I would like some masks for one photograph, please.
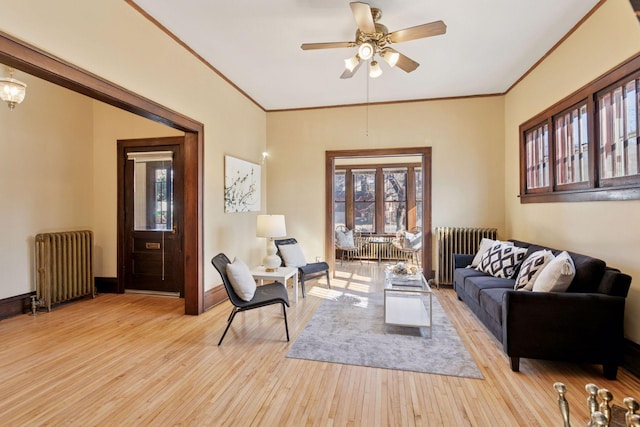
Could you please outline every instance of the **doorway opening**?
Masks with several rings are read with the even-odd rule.
[[[204,311],[203,254],[202,194],[203,180],[203,124],[191,119],[75,66],[6,34],[0,32],[0,62],[21,71],[81,94],[129,112],[184,132],[184,215],[183,238],[184,264],[182,272],[184,283],[185,314],[197,315]]]
[[[426,278],[432,276],[431,191],[431,147],[410,147],[406,148],[332,151],[326,152],[326,187],[325,204],[327,213],[325,235],[326,248],[325,259],[330,260],[334,268],[340,249],[335,240],[335,229],[351,230],[360,236],[361,244],[369,242],[368,249],[357,253],[360,257],[380,261],[384,259],[405,259],[407,251],[395,251],[391,243],[398,232],[419,232],[419,247],[415,260],[423,269]]]

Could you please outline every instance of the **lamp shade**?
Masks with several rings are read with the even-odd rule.
[[[256,236],[269,238],[282,237],[286,236],[286,231],[285,220],[284,215],[257,215],[257,227]]]

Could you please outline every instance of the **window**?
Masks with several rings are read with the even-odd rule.
[[[637,128],[640,99],[638,92],[638,77],[598,93],[598,104],[599,132],[600,178],[604,180],[637,175],[639,170],[638,141],[638,132]]]
[[[333,190],[334,222],[336,226],[341,225],[358,230],[366,234],[394,234],[400,230],[410,229],[422,225],[422,202],[423,198],[422,169],[418,164],[398,164],[341,166],[335,170],[333,178]]]
[[[383,169],[384,185],[384,233],[394,233],[399,230],[406,229],[407,220],[406,216],[407,200],[407,168]]]
[[[525,137],[526,142],[527,164],[527,187],[530,191],[532,189],[545,188],[549,186],[549,160],[548,137],[548,125],[544,124],[526,132]]]
[[[413,228],[416,226],[420,226],[423,222],[423,210],[422,212],[423,204],[423,194],[422,171],[422,167],[417,167],[413,169],[414,173],[414,183],[415,189],[414,193],[415,201],[415,211],[416,213],[414,222],[412,224],[411,211],[410,214],[409,222],[412,226],[408,226],[407,229]]]
[[[640,199],[640,143],[638,135],[638,125],[640,118],[640,54],[520,126],[521,144],[520,164],[521,170],[520,198],[522,203],[536,202]]]
[[[346,201],[346,180],[346,175],[344,171],[337,171],[334,175],[334,192],[333,196],[334,204],[334,222],[336,226],[342,225],[346,225],[345,207]]]
[[[579,105],[564,112],[554,118],[554,127],[556,147],[555,162],[555,173],[557,185],[563,185],[584,182],[589,180],[588,165],[588,151],[589,147],[587,125],[587,105],[585,101]]]
[[[354,190],[354,220],[355,224],[354,228],[362,232],[375,232],[375,221],[376,217],[375,213],[376,189],[376,170],[359,170],[353,172]]]

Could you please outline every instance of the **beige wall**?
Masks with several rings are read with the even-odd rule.
[[[146,138],[184,135],[184,133],[138,116],[97,101],[91,101],[93,112],[92,132],[93,152],[92,162],[93,166],[93,225],[95,244],[95,276],[100,277],[117,277],[117,140],[124,139]]]
[[[249,263],[259,262],[264,252],[264,239],[255,238],[255,213],[239,214],[225,214],[223,209],[224,165],[224,153],[255,162],[260,162],[262,152],[266,150],[266,113],[247,99],[131,7],[121,0],[82,2],[71,0],[61,0],[54,2],[39,0],[20,2],[0,0],[0,31],[5,32],[89,71],[204,124],[204,260],[204,284],[207,289],[220,282],[219,277],[209,262],[212,256],[223,250],[231,257],[238,255]],[[263,206],[266,206],[266,190],[263,190]],[[112,267],[104,265],[105,272],[110,272]]]
[[[609,0],[537,68],[505,96],[505,201],[508,236],[600,257],[608,263],[633,276],[632,288],[627,301],[625,327],[626,337],[640,344],[640,317],[636,315],[640,310],[640,247],[640,201],[567,203],[521,204],[517,197],[519,190],[519,153],[518,128],[520,124],[568,95],[638,52],[640,48],[640,26],[628,0]]]
[[[370,106],[367,133],[366,106],[268,113],[269,169],[268,192],[268,212],[285,214],[288,234],[299,239],[309,261],[324,255],[325,203],[324,199],[325,151],[332,150],[432,146],[432,222],[434,226],[488,226],[504,229],[503,167],[504,125],[503,97],[495,96],[478,98]]]
[[[26,100],[11,112],[3,102],[0,106],[0,189],[0,221],[3,225],[2,236],[0,240],[0,299],[30,292],[34,289],[34,238],[37,233],[62,230],[92,228],[92,207],[90,201],[93,193],[91,129],[92,117],[91,100],[17,71],[14,77],[28,84]]]

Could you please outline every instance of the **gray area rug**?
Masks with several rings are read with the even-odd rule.
[[[428,329],[385,325],[384,320],[384,305],[382,293],[360,294],[353,292],[345,292],[333,299],[327,299],[319,307],[287,354],[288,358],[294,358],[372,367],[482,379],[481,373],[441,306],[435,294],[433,296],[433,325],[432,338],[428,338]]]

